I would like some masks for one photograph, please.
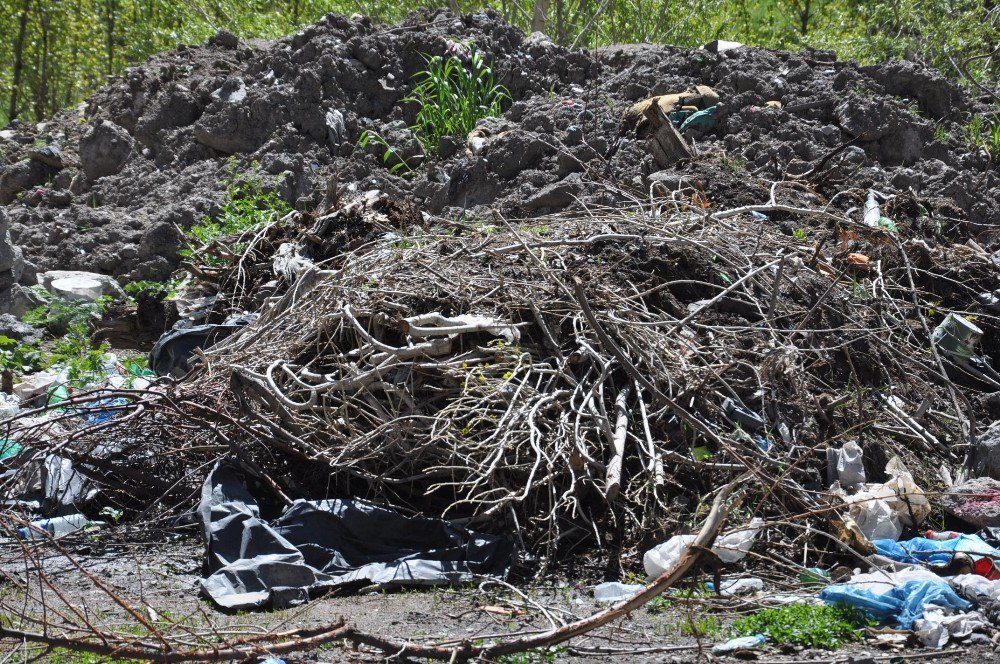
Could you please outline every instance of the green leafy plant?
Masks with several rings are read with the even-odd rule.
[[[9,369],[18,375],[30,373],[38,370],[44,365],[42,354],[39,350],[37,344],[20,342],[0,334],[0,368]]]
[[[536,649],[530,650],[523,652],[499,656],[494,661],[498,664],[539,664],[557,661],[558,657],[566,650],[560,647],[552,647],[554,648]]]
[[[806,232],[804,228],[796,228],[793,232],[793,237],[797,240],[806,240]]]
[[[816,605],[797,603],[762,610],[758,612],[738,619],[732,625],[733,632],[740,637],[763,633],[770,640],[778,644],[800,645],[806,647],[833,650],[858,639],[860,629],[871,624],[863,612],[855,608],[842,605]]]
[[[511,98],[505,86],[497,84],[492,68],[474,46],[468,46],[466,58],[461,55],[439,56],[425,56],[426,68],[415,75],[416,84],[411,93],[404,101],[417,103],[419,108],[413,127],[428,154],[436,152],[441,136],[464,136],[475,127],[476,122],[484,117],[497,116],[502,112],[502,105]]]
[[[382,157],[383,164],[388,168],[389,172],[394,174],[401,173],[404,175],[409,175],[414,173],[413,169],[410,167],[396,149],[389,144],[387,140],[378,133],[372,130],[365,130],[361,135],[358,141],[358,146],[363,149],[370,144],[375,144],[381,146],[384,150]]]
[[[230,174],[227,186],[227,195],[217,218],[205,217],[202,223],[192,226],[184,235],[185,248],[179,251],[180,255],[189,259],[197,258],[212,266],[224,265],[226,261],[209,252],[216,245],[220,245],[230,253],[236,253],[246,246],[239,243],[239,237],[248,232],[257,230],[264,224],[275,221],[290,211],[290,206],[273,191],[266,189],[257,164],[253,164],[249,171],[239,174],[236,159],[230,159],[228,169]]]

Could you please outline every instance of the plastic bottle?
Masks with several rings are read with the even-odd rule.
[[[925,533],[925,538],[931,540],[940,541],[944,541],[959,538],[960,533],[953,531],[939,531],[927,530]]]
[[[605,582],[595,587],[594,592],[595,601],[598,603],[616,603],[624,600],[630,597],[636,592],[645,586],[637,584],[624,584],[617,582]]]
[[[868,226],[874,227],[879,225],[879,221],[881,217],[881,211],[873,191],[869,190],[865,206],[864,223]]]
[[[21,538],[27,540],[41,540],[47,537],[56,538],[82,530],[88,523],[87,518],[81,514],[74,514],[50,519],[42,519],[31,523],[31,527],[23,527],[18,529],[18,533]]]

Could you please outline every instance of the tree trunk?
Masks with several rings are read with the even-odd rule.
[[[110,77],[114,72],[115,46],[114,40],[115,35],[117,12],[116,0],[105,0],[105,22],[107,67],[106,74]]]
[[[532,32],[544,32],[551,0],[534,0],[533,9],[530,28]]]
[[[18,34],[14,46],[14,62],[12,76],[12,86],[9,104],[8,120],[12,120],[16,117],[18,109],[18,98],[22,75],[23,65],[24,46],[31,2],[31,0],[24,0],[18,26]]]

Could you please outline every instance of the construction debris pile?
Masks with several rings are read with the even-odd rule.
[[[384,641],[339,625],[323,634],[387,651],[438,658],[496,655],[560,642],[634,608],[675,582],[699,559],[721,596],[766,598],[802,578],[813,589],[794,598],[858,606],[881,627],[867,634],[876,643],[920,642],[931,647],[996,631],[1000,602],[1000,379],[990,358],[1000,344],[998,201],[999,172],[987,150],[934,137],[934,127],[954,128],[983,105],[930,71],[907,62],[862,69],[821,52],[782,54],[737,46],[720,53],[644,47],[570,53],[537,35],[527,38],[490,16],[438,14],[390,30],[334,16],[255,55],[221,35],[212,46],[166,54],[99,93],[84,110],[90,127],[82,137],[65,116],[52,121],[64,137],[52,189],[28,191],[4,213],[24,253],[9,289],[31,299],[28,272],[59,263],[132,279],[165,278],[179,264],[185,279],[169,300],[180,323],[156,342],[149,365],[161,376],[123,381],[113,357],[91,389],[52,396],[57,379],[12,405],[1,450],[5,548],[13,556],[111,517],[152,540],[200,522],[208,550],[203,592],[222,607],[296,606],[334,587],[458,582],[517,569],[540,580],[583,558],[648,575],[652,584],[598,587],[611,609],[537,638],[450,647]],[[467,140],[407,161],[415,173],[404,178],[355,144],[366,127],[403,146],[412,113],[401,101],[422,53],[436,54],[462,38],[489,54],[513,98],[503,117],[483,119]],[[179,256],[180,232],[224,204],[211,196],[232,153],[259,164],[288,207],[259,223]],[[124,212],[133,221],[97,223],[72,239],[54,229]],[[77,275],[71,290],[82,298],[105,295],[99,280]],[[8,192],[17,173],[46,162],[29,155],[0,174]],[[129,657],[177,646],[128,643]],[[100,169],[86,148],[107,132]],[[108,253],[70,250],[92,241],[108,244]],[[150,321],[129,310],[133,329],[150,331]],[[751,637],[718,653],[760,645]],[[139,202],[124,182],[148,188]]]

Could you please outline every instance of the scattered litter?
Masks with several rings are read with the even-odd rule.
[[[687,550],[697,537],[693,535],[677,535],[645,552],[643,560],[644,567],[648,576],[655,578],[674,565]],[[754,518],[747,527],[718,538],[711,549],[725,564],[731,564],[743,559],[747,555],[754,539],[764,523],[763,519]]]
[[[52,538],[59,538],[82,530],[88,526],[95,526],[104,525],[100,522],[89,521],[83,514],[73,514],[59,517],[38,520],[33,522],[28,526],[19,528],[18,533],[21,539],[34,541]]]
[[[198,510],[206,543],[208,577],[201,582],[202,591],[218,605],[226,608],[285,607],[306,603],[311,596],[339,586],[431,585],[470,582],[483,576],[504,577],[511,563],[513,545],[504,538],[478,534],[440,520],[405,516],[358,500],[294,501],[273,524],[261,520],[259,507],[233,468],[216,466],[205,481]]]
[[[757,635],[735,638],[724,643],[713,646],[712,651],[713,654],[722,654],[754,649],[758,646],[766,642],[766,637],[761,634]]]
[[[617,582],[605,582],[595,587],[594,592],[595,601],[598,603],[616,603],[627,599],[646,586],[639,584],[624,584]]]
[[[842,488],[850,490],[865,484],[866,478],[863,462],[863,453],[861,447],[854,441],[848,441],[838,450],[834,448],[827,448],[828,467],[836,474],[831,479],[831,485],[834,480],[839,481]]]
[[[930,505],[922,490],[915,483],[912,476],[898,457],[892,457],[886,467],[886,473],[890,476],[890,480],[881,484],[869,484],[861,491],[844,499],[850,504],[850,515],[867,540],[887,539],[898,540],[904,528],[918,526],[930,513]]]
[[[863,610],[872,617],[880,621],[891,622],[900,629],[911,629],[915,620],[923,617],[926,607],[931,605],[963,611],[971,607],[971,603],[959,597],[949,585],[939,578],[934,579],[909,581],[880,594],[851,585],[831,585],[821,591],[820,598],[830,604],[843,604],[856,607]]]
[[[978,611],[963,613],[952,613],[940,608],[926,608],[923,618],[914,621],[913,628],[915,634],[924,646],[936,649],[940,649],[948,643],[950,639],[960,639],[971,635],[974,631],[981,630],[989,626]]]
[[[257,319],[257,313],[233,317],[220,324],[209,324],[176,328],[165,333],[156,343],[150,353],[149,368],[159,376],[182,376],[189,371],[188,360],[198,348],[205,349],[236,332]]]
[[[762,579],[755,577],[746,577],[748,578],[731,579],[723,580],[720,584],[719,596],[730,597],[748,595],[764,590],[764,584]],[[708,581],[705,585],[709,591],[715,591],[714,582]]]
[[[964,317],[950,312],[945,318],[935,329],[932,334],[932,341],[938,349],[958,358],[969,359],[974,355],[975,349],[983,335],[983,330]]]

